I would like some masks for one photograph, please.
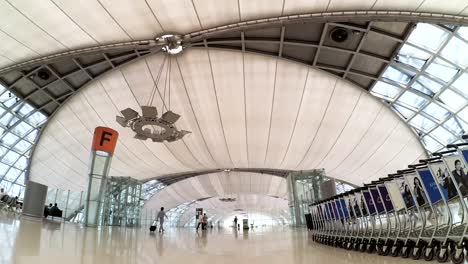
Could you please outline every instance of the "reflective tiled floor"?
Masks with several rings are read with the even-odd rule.
[[[400,258],[384,257],[355,252],[351,252],[314,243],[309,237],[306,230],[283,228],[274,229],[268,228],[258,228],[247,232],[235,231],[229,228],[215,229],[197,233],[192,229],[169,229],[162,235],[158,233],[150,234],[146,228],[136,229],[112,228],[97,229],[83,228],[73,224],[63,224],[26,218],[18,219],[6,217],[0,213],[0,263],[26,263],[30,264],[51,263],[69,264],[78,263],[108,264],[133,263],[151,263],[198,264],[217,263],[230,264],[265,263],[272,264],[309,263],[340,264],[349,263],[370,264],[381,263],[385,264],[408,263],[423,263]]]

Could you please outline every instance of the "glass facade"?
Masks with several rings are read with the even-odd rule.
[[[31,150],[40,129],[47,119],[47,116],[43,114],[37,109],[26,103],[17,97],[0,84],[0,187],[4,188],[7,193],[13,196],[18,196],[21,201],[24,195],[26,171],[31,153]]]
[[[448,144],[460,142],[462,134],[467,133],[468,113],[467,101],[468,97],[468,90],[467,86],[468,76],[467,70],[468,64],[468,27],[439,25],[418,23],[394,59],[371,90],[372,94],[382,99],[404,120],[413,128],[429,153],[440,151]]]

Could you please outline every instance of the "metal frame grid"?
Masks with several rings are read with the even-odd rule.
[[[433,51],[423,46],[407,41],[404,44],[422,51],[430,55],[420,69],[398,60],[398,55],[390,65],[396,69],[404,71],[406,70],[414,73],[407,84],[403,84],[397,80],[384,77],[386,72],[384,71],[377,81],[379,81],[399,88],[400,90],[394,98],[390,98],[371,92],[374,95],[383,98],[384,102],[396,112],[408,125],[414,129],[425,146],[429,153],[442,150],[448,144],[462,141],[461,137],[466,131],[467,125],[461,124],[468,122],[457,115],[464,110],[468,105],[468,95],[464,94],[452,86],[459,77],[468,72],[468,67],[463,67],[458,65],[442,55],[444,48],[454,39],[464,42],[468,46],[468,40],[458,35],[459,26],[431,25],[434,27],[444,31],[446,34],[437,49]],[[432,74],[427,72],[428,68],[435,63],[435,60],[440,61],[453,68],[456,72],[447,82]],[[412,87],[418,80],[421,76],[440,86],[439,90],[432,94],[427,94]],[[464,100],[463,105],[457,109],[450,107],[450,102],[445,102],[439,97],[447,91],[451,91]],[[407,92],[409,92],[418,97],[423,98],[426,102],[418,106],[406,105],[398,100]],[[419,115],[435,124],[429,129],[425,130],[411,123]],[[431,105],[435,105],[447,111],[441,120],[424,110]],[[447,134],[449,132],[453,140],[445,142],[433,135],[433,132],[440,127],[444,128]],[[446,123],[453,118],[462,133],[458,133],[447,127]],[[426,137],[429,137],[440,145],[438,148],[431,148],[425,141]],[[395,106],[403,108],[412,111],[409,116],[402,114]],[[429,36],[432,32],[426,32]]]

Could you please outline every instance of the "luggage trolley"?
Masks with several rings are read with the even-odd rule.
[[[392,180],[389,178],[381,178],[377,184],[377,190],[380,197],[380,203],[382,204],[385,214],[385,232],[383,233],[382,242],[378,245],[377,250],[380,256],[381,255],[387,256],[391,251],[395,242],[398,238],[399,233],[398,224],[398,220],[396,219],[396,215],[393,203],[386,185],[385,183]]]
[[[466,173],[468,150],[467,148],[459,148],[461,147],[468,146],[468,143],[461,143],[459,144],[451,144],[446,147],[453,150],[436,153],[433,154],[436,156],[441,157],[448,170],[451,182],[447,182],[447,192],[449,196],[453,196],[455,191],[459,204],[459,213],[461,210],[461,218],[459,222],[454,224],[453,230],[449,238],[449,243],[450,247],[447,254],[449,255],[452,262],[456,264],[464,262],[465,252],[464,254],[464,249],[468,250],[468,243],[467,232],[468,224],[466,220],[466,215],[468,212],[468,206],[465,201],[468,194],[468,181]],[[468,139],[468,138],[465,134],[462,139]]]
[[[408,233],[401,251],[401,256],[404,258],[408,258],[411,254],[416,246],[420,244],[421,237],[426,227],[426,219],[424,209],[421,207],[426,205],[426,201],[425,196],[421,196],[421,190],[417,189],[414,183],[418,177],[414,169],[399,170],[397,174],[401,175],[401,188],[400,190],[405,201],[405,205],[407,209],[406,220],[405,225],[408,225]]]
[[[424,218],[425,222],[425,226],[424,226],[417,243],[411,252],[412,259],[420,259],[426,248],[430,248],[429,252],[432,251],[436,244],[440,244],[441,240],[444,240],[444,237],[440,237],[440,235],[447,232],[447,226],[440,226],[439,223],[437,207],[442,203],[442,195],[438,185],[431,171],[425,163],[420,163],[422,164],[410,165],[408,167],[415,169],[417,176],[413,181],[413,185],[414,193],[416,198],[417,204],[423,210],[420,210],[421,214]],[[426,216],[425,211],[429,211],[429,215]],[[442,249],[445,245],[441,245]],[[429,258],[430,254],[426,257]]]
[[[374,203],[376,209],[376,213],[379,223],[378,230],[378,234],[376,240],[375,248],[379,254],[382,254],[382,249],[387,241],[389,233],[388,222],[389,221],[387,212],[385,207],[383,203],[383,198],[379,190],[380,183],[379,181],[375,181],[370,183],[374,185],[370,189],[370,193]]]
[[[362,196],[364,203],[363,203],[365,207],[366,211],[366,215],[368,223],[370,223],[370,232],[367,233],[364,239],[361,249],[362,252],[366,251],[370,253],[374,252],[378,239],[380,236],[380,231],[376,230],[377,228],[376,221],[377,215],[377,211],[374,204],[374,201],[370,192],[371,188],[369,184],[364,186],[367,187],[362,190]]]
[[[408,238],[412,229],[411,219],[411,215],[407,208],[412,206],[412,198],[410,193],[409,196],[405,193],[405,189],[406,185],[402,175],[400,174],[390,174],[389,177],[390,180],[386,181],[385,184],[391,199],[393,205],[395,222],[398,227],[397,231],[395,235],[395,239],[390,253],[393,257],[397,257],[401,252],[403,248],[408,242]],[[408,216],[409,222],[407,219]]]

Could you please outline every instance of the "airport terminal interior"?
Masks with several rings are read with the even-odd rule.
[[[0,0],[0,264],[21,263],[316,263],[462,263],[468,260],[468,0],[34,0]]]

